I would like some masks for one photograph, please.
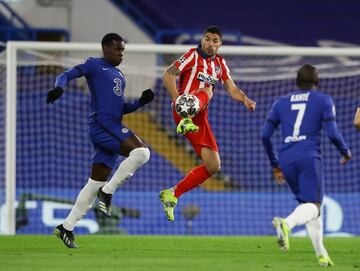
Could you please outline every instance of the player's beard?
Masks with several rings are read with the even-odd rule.
[[[209,57],[213,57],[216,53],[216,50],[209,48],[207,48],[205,52],[207,56],[208,55]]]

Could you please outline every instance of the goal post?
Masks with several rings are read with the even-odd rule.
[[[233,165],[224,168],[224,172],[202,187],[204,191],[219,191],[218,195],[199,194],[197,199],[206,200],[212,196],[221,201],[221,196],[250,198],[255,195],[265,200],[271,198],[274,212],[283,207],[276,203],[275,195],[281,192],[289,194],[286,189],[279,189],[261,182],[256,186],[250,184],[251,174],[263,179],[269,179],[269,164],[264,157],[258,154],[262,152],[261,143],[254,139],[272,100],[290,90],[298,68],[305,63],[313,64],[320,69],[320,80],[325,79],[324,92],[332,84],[336,84],[332,94],[339,94],[339,100],[344,106],[354,106],[360,95],[360,48],[281,47],[241,46],[222,46],[219,53],[224,56],[233,72],[233,77],[236,82],[242,84],[250,97],[259,96],[266,105],[258,102],[259,114],[255,112],[253,116],[239,109],[221,94],[210,110],[217,110],[217,115],[211,115],[216,133],[222,125],[229,129],[240,126],[245,130],[249,125],[256,126],[246,131],[240,131],[241,140],[250,140],[247,144],[234,145],[228,144],[236,140],[234,131],[231,138],[219,134],[220,155],[226,154],[223,164]],[[17,233],[16,227],[18,216],[15,211],[20,205],[17,183],[18,172],[24,167],[20,189],[21,196],[31,194],[24,204],[33,205],[34,210],[40,206],[37,202],[41,197],[47,202],[51,202],[47,196],[65,198],[63,193],[58,186],[54,191],[46,190],[38,179],[44,177],[46,185],[50,184],[54,176],[43,171],[53,171],[58,161],[44,164],[60,154],[62,163],[67,160],[76,161],[73,157],[76,152],[80,152],[79,159],[85,159],[84,164],[75,164],[79,167],[89,164],[89,155],[92,147],[85,144],[82,149],[72,145],[54,146],[62,150],[54,152],[45,148],[54,148],[50,139],[53,134],[44,135],[48,130],[39,126],[48,124],[45,114],[51,114],[40,105],[42,97],[45,104],[45,95],[53,84],[56,74],[84,60],[88,57],[101,55],[100,43],[17,42],[9,41],[6,48],[6,87],[3,91],[5,106],[4,112],[0,112],[0,118],[4,118],[3,136],[5,145],[4,158],[0,160],[0,171],[2,166],[5,173],[0,180],[0,234],[12,235]],[[142,184],[145,188],[141,195],[151,195],[139,209],[151,203],[152,193],[162,185],[174,185],[180,176],[197,162],[187,143],[178,137],[175,142],[169,115],[170,109],[167,105],[169,101],[160,79],[164,68],[194,45],[126,44],[124,62],[119,68],[123,70],[128,81],[129,98],[138,98],[142,90],[151,87],[161,91],[149,110],[145,109],[138,114],[128,116],[130,124],[142,126],[133,128],[141,134],[154,150],[159,175],[154,175],[153,168],[147,165],[137,173],[140,191]],[[87,141],[86,126],[78,116],[80,111],[86,111],[88,107],[87,96],[79,95],[88,88],[83,80],[73,88],[77,90],[72,92],[66,106],[57,102],[51,106],[60,111],[53,118],[64,124],[61,130],[65,136],[72,136],[82,142]],[[244,230],[240,231],[230,230],[220,231],[196,229],[190,223],[185,226],[185,230],[172,231],[166,228],[162,231],[149,231],[142,228],[133,233],[150,234],[182,234],[186,233],[205,234],[254,234],[254,232]],[[347,193],[353,198],[353,202],[346,202],[346,208],[352,204],[360,205],[359,193],[352,193],[350,189],[344,191],[335,179],[341,178],[337,172],[330,171],[334,161],[335,148],[330,150],[326,147],[325,159],[333,160],[329,166],[332,183],[331,193]],[[346,177],[351,178],[355,192],[359,192],[359,167],[356,158],[360,158],[354,151],[354,161]],[[360,153],[359,139],[348,124],[351,120],[346,120],[345,138],[353,149]],[[350,226],[345,229],[352,234],[360,234],[359,230],[353,229],[359,225],[359,213],[353,214],[359,209],[351,209]],[[189,195],[188,203],[189,209],[184,208],[182,214],[185,222],[192,221],[196,215]],[[131,197],[141,197],[130,184],[126,187],[125,198],[129,197],[130,207],[135,208]],[[243,171],[237,171],[246,158],[245,151],[253,154],[258,161],[248,162],[248,168]],[[73,199],[80,186],[72,186],[69,179],[69,185],[63,187],[64,191],[69,191],[66,198]],[[38,123],[30,124],[31,120],[24,119],[33,105]],[[20,105],[25,108],[21,126],[16,123],[20,116],[19,99],[27,101]],[[52,213],[53,217],[44,222],[44,227],[52,227],[58,218]],[[348,119],[356,108],[340,108],[340,112],[345,114]],[[98,221],[91,224],[91,217],[85,227],[91,232],[95,232],[98,226],[94,226]],[[243,124],[234,119],[235,112],[240,112],[245,119]],[[21,233],[48,233],[32,226],[31,230],[26,230]],[[173,179],[151,185],[159,177],[174,177]],[[35,148],[27,146],[27,138],[18,138],[19,135],[32,138]],[[238,224],[221,224],[225,227],[235,227],[248,217],[239,217]],[[29,154],[29,158],[18,154],[23,146]],[[42,205],[43,216],[49,213],[49,205]],[[235,151],[244,152],[240,155],[228,155],[233,152],[235,147],[244,148]],[[160,125],[168,137],[161,133],[152,125]],[[207,220],[206,206],[199,206]],[[170,155],[181,156],[186,163],[182,164],[177,158]],[[65,116],[69,111],[72,115],[67,124]],[[266,230],[258,230],[255,234],[268,234]],[[161,213],[161,209],[148,208],[147,210]],[[35,137],[40,137],[49,142],[39,142]],[[58,175],[58,181],[69,176]],[[76,175],[85,176],[86,170]],[[147,218],[157,225],[153,217]],[[26,172],[28,169],[42,172]],[[25,133],[21,128],[32,130]],[[125,227],[134,224],[125,222]],[[345,89],[347,93],[341,93],[341,88]],[[26,184],[26,173],[30,176]],[[18,94],[20,81],[21,96]],[[77,183],[86,180],[72,180]],[[267,91],[272,93],[265,98]],[[81,101],[82,107],[76,108]],[[179,147],[173,147],[174,141]],[[257,193],[264,191],[264,196]],[[37,168],[38,163],[44,166]],[[235,163],[233,159],[241,159]],[[262,223],[260,217],[257,224]],[[164,111],[169,111],[164,117]],[[73,127],[76,123],[80,127]],[[69,164],[66,169],[71,169]]]

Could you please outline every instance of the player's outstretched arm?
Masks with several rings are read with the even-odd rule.
[[[342,158],[340,161],[341,164],[344,164],[350,160],[352,156],[350,150],[347,146],[342,135],[338,129],[337,124],[335,120],[331,120],[329,121],[325,121],[324,124],[325,130],[327,135],[330,140],[336,147],[340,152],[342,156]]]
[[[360,131],[360,107],[358,107],[356,112],[354,120],[354,124],[357,130]]]
[[[250,111],[251,111],[255,110],[256,106],[256,102],[247,97],[243,90],[242,90],[236,86],[235,82],[230,78],[224,82],[224,86],[229,93],[232,98],[233,99],[239,102],[242,102],[246,108]]]
[[[69,81],[79,77],[83,75],[80,69],[78,68],[73,67],[65,71],[57,76],[55,83],[55,87],[48,92],[47,95],[47,104],[51,103],[52,104],[59,98],[60,98],[64,91],[64,89]]]

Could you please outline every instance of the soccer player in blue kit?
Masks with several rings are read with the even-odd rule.
[[[54,233],[62,240],[67,247],[72,248],[77,247],[74,241],[73,229],[78,221],[83,218],[98,196],[98,209],[106,216],[111,216],[111,198],[116,189],[130,177],[134,172],[148,161],[150,157],[150,151],[140,139],[129,129],[122,125],[122,116],[132,112],[153,100],[154,94],[151,89],[144,90],[140,98],[131,103],[124,102],[124,93],[126,82],[123,73],[116,67],[122,62],[125,43],[120,35],[113,33],[107,33],[101,41],[103,57],[99,58],[89,58],[83,63],[61,73],[56,79],[55,88],[48,92],[47,103],[52,103],[62,95],[65,87],[70,80],[84,76],[87,81],[91,96],[91,101],[89,121],[89,135],[95,151],[92,161],[91,175],[87,183],[80,192],[72,209],[63,223],[57,226]],[[120,154],[126,157],[107,183],[108,178]]]
[[[299,89],[294,91],[287,95],[280,98],[274,103],[261,132],[262,141],[272,166],[274,176],[277,183],[281,184],[286,181],[299,204],[287,218],[273,217],[273,224],[276,230],[280,249],[285,251],[289,250],[289,234],[293,227],[305,224],[313,245],[320,266],[332,266],[333,264],[323,243],[323,228],[320,210],[324,193],[323,167],[320,149],[321,130],[323,126],[328,137],[337,148],[342,156],[340,163],[344,165],[351,157],[351,153],[337,127],[335,116],[335,108],[332,98],[328,95],[316,90],[318,83],[318,72],[314,66],[307,64],[298,69],[296,83]],[[270,138],[279,125],[281,125],[282,141],[278,159]]]

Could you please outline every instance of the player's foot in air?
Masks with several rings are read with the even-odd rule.
[[[318,258],[318,262],[319,266],[324,267],[329,267],[334,266],[334,264],[332,260],[331,261],[330,257],[319,256]]]
[[[57,237],[61,239],[65,245],[66,246],[69,248],[77,248],[77,246],[74,241],[75,240],[73,232],[65,229],[62,224],[60,224],[55,228],[54,233]]]
[[[272,221],[272,223],[275,229],[276,229],[278,240],[277,242],[280,249],[284,251],[288,251],[289,249],[289,238],[290,230],[287,225],[285,221],[285,219],[278,217],[274,217]]]
[[[103,215],[107,217],[111,217],[111,206],[112,194],[108,194],[102,191],[102,189],[101,187],[98,191],[97,198],[98,196],[98,209]]]
[[[163,205],[165,214],[166,214],[168,220],[170,221],[174,221],[174,209],[177,203],[177,198],[174,196],[173,191],[172,189],[168,189],[160,191],[159,196],[160,200]]]
[[[176,130],[178,134],[185,134],[189,132],[197,132],[199,129],[199,127],[192,122],[191,118],[187,117],[185,118],[183,118],[179,123]]]

